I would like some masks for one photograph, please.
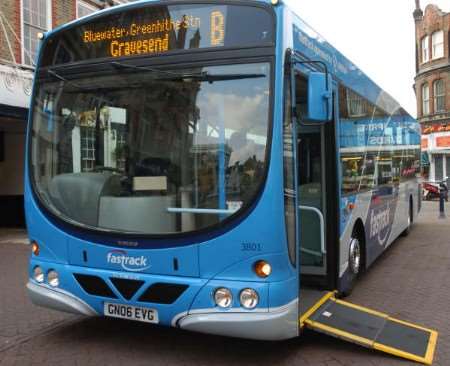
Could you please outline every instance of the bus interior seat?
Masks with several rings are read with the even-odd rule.
[[[120,193],[120,176],[107,172],[101,173],[80,173],[62,174],[54,177],[49,184],[49,194],[53,203],[58,210],[78,222],[96,227],[98,223],[100,196],[117,195]]]

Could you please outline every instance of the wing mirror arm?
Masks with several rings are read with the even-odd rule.
[[[314,71],[309,73],[308,88],[308,109],[307,120],[313,122],[329,122],[333,120],[333,97],[332,88],[333,82],[331,74],[329,73],[327,65],[321,61],[302,61],[295,59],[292,64],[297,64],[308,65],[317,64],[323,67],[324,72],[318,72]],[[295,52],[293,51],[293,55],[295,58]]]

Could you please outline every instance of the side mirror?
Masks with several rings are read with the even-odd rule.
[[[333,107],[332,88],[332,79],[330,74],[321,73],[317,72],[309,73],[308,92],[308,121],[327,122],[332,120]]]

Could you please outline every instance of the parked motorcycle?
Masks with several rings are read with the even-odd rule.
[[[446,184],[446,181],[443,181],[439,182],[424,182],[423,185],[423,199],[429,201],[440,198],[440,190],[441,188],[444,192],[445,196],[445,200],[448,201],[448,188]]]

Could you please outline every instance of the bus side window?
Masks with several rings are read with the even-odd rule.
[[[393,180],[392,171],[392,151],[394,140],[392,128],[388,125],[389,117],[387,113],[355,92],[341,85],[339,91],[340,135],[340,148],[342,179],[342,194],[354,194],[373,189],[380,185],[391,185]]]

